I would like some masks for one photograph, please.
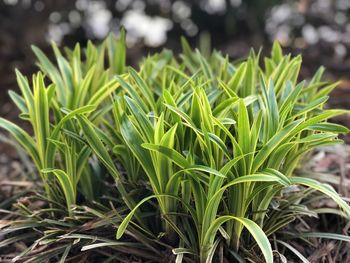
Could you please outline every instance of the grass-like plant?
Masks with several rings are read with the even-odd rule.
[[[66,201],[69,215],[75,217],[72,205],[76,204],[78,184],[87,201],[98,197],[95,187],[98,167],[104,167],[115,181],[119,193],[116,205],[131,212],[119,214],[117,239],[121,238],[127,229],[136,240],[149,240],[149,246],[165,245],[172,248],[177,262],[216,262],[218,246],[223,247],[222,255],[228,258],[239,258],[237,251],[248,254],[258,245],[266,262],[273,262],[273,254],[269,239],[271,235],[288,224],[304,211],[289,208],[306,196],[295,194],[288,197],[288,205],[282,206],[279,213],[269,208],[274,198],[286,196],[286,190],[293,185],[301,185],[320,191],[338,204],[344,216],[350,218],[350,208],[332,187],[309,178],[292,175],[300,160],[316,146],[339,143],[338,134],[349,132],[345,127],[326,121],[346,111],[323,109],[329,93],[337,86],[322,81],[323,68],[319,69],[311,81],[299,81],[301,57],[284,56],[279,45],[275,43],[270,57],[264,59],[264,67],[260,66],[261,56],[252,51],[246,60],[235,63],[215,50],[207,59],[197,50],[193,52],[183,39],[183,53],[177,58],[168,50],[147,57],[141,62],[138,70],[125,67],[125,51],[124,35],[116,41],[111,37],[97,48],[89,44],[82,60],[79,45],[65,56],[53,45],[58,66],[53,65],[40,50],[34,48],[42,72],[34,75],[32,88],[21,74],[17,73],[22,96],[12,92],[11,97],[22,112],[21,117],[30,122],[33,128],[33,137],[9,121],[0,118],[0,126],[8,130],[30,155],[42,179],[47,196],[58,202]]]
[[[118,41],[114,41],[112,35],[98,48],[89,42],[85,52],[82,54],[78,43],[72,51],[68,50],[66,59],[61,53],[55,44],[52,45],[57,62],[57,67],[38,48],[32,47],[38,59],[41,71],[34,75],[31,85],[27,79],[18,71],[16,71],[18,84],[21,92],[21,96],[12,90],[8,93],[21,112],[20,118],[29,122],[32,127],[33,138],[25,131],[16,125],[4,119],[0,118],[0,126],[8,130],[29,154],[33,161],[42,180],[47,196],[55,200],[61,200],[59,190],[63,191],[64,197],[69,211],[76,202],[78,182],[80,182],[81,191],[88,200],[92,200],[99,195],[98,184],[99,186],[98,173],[89,163],[91,155],[91,150],[80,138],[81,128],[71,119],[78,114],[84,114],[97,126],[101,121],[101,117],[112,108],[105,102],[118,86],[117,81],[112,78],[113,74],[123,72],[125,61],[125,52],[124,35]],[[109,63],[105,65],[105,55],[107,45],[110,54]],[[113,57],[113,50],[118,50],[118,60]],[[45,83],[44,75],[50,78],[50,83]]]

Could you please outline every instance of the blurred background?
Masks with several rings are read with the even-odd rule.
[[[33,62],[34,58],[30,48],[33,43],[50,53],[49,42],[54,41],[61,45],[72,46],[78,41],[84,47],[89,39],[96,41],[102,40],[109,32],[117,33],[121,25],[127,29],[128,55],[129,63],[136,64],[140,57],[165,47],[178,52],[180,48],[179,37],[186,36],[193,46],[200,46],[204,50],[212,47],[223,51],[233,58],[244,57],[252,46],[256,49],[263,47],[266,52],[275,38],[291,53],[301,53],[305,56],[303,74],[310,75],[320,64],[325,65],[335,78],[345,78],[350,68],[349,52],[350,48],[350,0],[199,0],[64,0],[0,0],[0,76],[1,98],[5,98],[6,90],[15,87],[13,69],[16,67],[28,74],[35,69]]]
[[[32,44],[38,46],[51,55],[50,41],[54,41],[63,46],[73,46],[77,41],[84,47],[89,39],[98,42],[110,32],[118,33],[120,25],[127,29],[128,61],[131,65],[136,65],[142,56],[159,50],[165,47],[171,49],[176,53],[180,51],[180,36],[185,36],[193,46],[200,47],[204,52],[214,48],[221,50],[234,59],[245,57],[251,47],[258,49],[262,46],[265,53],[269,52],[272,41],[276,38],[288,52],[295,54],[303,53],[303,65],[301,77],[306,78],[313,74],[320,65],[326,66],[329,80],[342,79],[340,86],[332,95],[331,104],[338,107],[348,107],[350,96],[350,21],[350,0],[201,0],[58,0],[0,0],[0,116],[15,119],[17,114],[7,95],[8,90],[17,88],[13,70],[18,67],[24,74],[29,75],[36,70],[33,54],[30,47]],[[346,118],[340,122],[349,122]]]

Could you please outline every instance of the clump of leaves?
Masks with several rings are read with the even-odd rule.
[[[122,238],[126,230],[134,239],[148,242],[151,248],[171,248],[177,262],[187,261],[213,262],[215,257],[244,260],[238,255],[253,257],[261,252],[266,262],[274,262],[269,237],[300,215],[310,214],[306,207],[296,206],[307,194],[288,193],[292,185],[301,185],[319,191],[335,201],[339,206],[344,217],[350,218],[350,208],[332,187],[310,178],[292,175],[300,159],[317,146],[339,143],[338,134],[348,132],[347,128],[326,121],[346,111],[323,109],[329,94],[336,86],[322,81],[323,68],[319,69],[311,81],[298,81],[301,57],[284,56],[279,45],[275,43],[270,57],[264,59],[264,67],[260,66],[260,55],[252,51],[246,60],[235,63],[215,50],[207,59],[198,51],[191,50],[186,41],[182,39],[183,53],[177,58],[168,50],[147,57],[141,62],[138,70],[125,67],[125,47],[123,34],[118,42],[109,37],[98,49],[89,44],[82,62],[79,47],[68,51],[65,58],[54,45],[57,66],[53,65],[38,49],[34,49],[47,80],[41,72],[34,76],[33,89],[22,75],[17,73],[22,96],[11,92],[11,97],[22,112],[21,116],[33,125],[34,138],[9,121],[0,118],[0,126],[8,130],[28,152],[41,175],[47,196],[59,203],[66,201],[69,215],[73,217],[79,183],[86,200],[99,198],[93,183],[102,166],[116,182],[118,194],[113,197],[117,206],[122,207],[117,224],[117,239]],[[270,207],[274,200],[288,198],[278,212]],[[105,53],[109,55],[105,66]]]
[[[68,210],[71,214],[70,206],[76,203],[78,185],[85,197],[89,200],[93,200],[101,193],[99,187],[99,174],[91,158],[91,150],[80,137],[81,129],[72,119],[78,114],[83,114],[93,123],[97,125],[101,122],[101,118],[111,107],[106,101],[118,86],[117,81],[111,76],[115,73],[122,72],[125,62],[125,52],[124,35],[117,41],[113,41],[111,35],[98,49],[90,42],[83,54],[78,43],[73,50],[68,50],[65,58],[55,44],[52,45],[57,62],[57,67],[37,48],[32,48],[38,59],[41,71],[33,75],[31,84],[20,72],[16,70],[17,80],[21,92],[21,96],[12,90],[8,93],[21,112],[20,118],[31,123],[33,137],[17,125],[2,118],[0,120],[0,126],[8,130],[27,152],[32,159],[42,180],[47,196],[55,200],[66,200]],[[119,52],[119,65],[115,66],[116,62],[111,52],[117,48]],[[108,65],[104,62],[107,45],[109,47],[110,57]],[[45,75],[50,79],[50,83],[45,85]]]

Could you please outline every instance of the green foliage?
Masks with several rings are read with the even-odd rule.
[[[11,92],[11,97],[21,111],[21,117],[33,125],[33,137],[14,124],[0,118],[0,126],[8,130],[30,155],[42,179],[48,197],[60,203],[65,199],[70,217],[75,215],[72,208],[76,203],[78,193],[82,193],[86,200],[98,199],[96,181],[106,180],[98,177],[93,166],[104,167],[116,184],[118,205],[130,213],[121,213],[116,238],[121,239],[127,229],[137,240],[149,240],[150,244],[159,238],[172,248],[178,262],[192,260],[203,262],[216,261],[218,244],[223,244],[225,256],[254,249],[257,244],[266,262],[274,262],[269,236],[295,219],[296,215],[310,215],[310,211],[290,208],[308,195],[304,194],[285,195],[286,191],[293,185],[301,185],[321,192],[336,202],[345,217],[350,217],[350,208],[332,187],[312,179],[292,175],[300,159],[317,146],[339,143],[338,134],[348,132],[347,128],[327,122],[329,118],[346,113],[342,110],[330,110],[324,108],[328,95],[337,85],[321,82],[323,68],[308,82],[298,80],[301,58],[283,54],[279,45],[275,42],[270,58],[264,58],[264,68],[259,65],[260,56],[252,51],[247,59],[235,64],[215,50],[207,59],[198,51],[192,51],[183,38],[183,52],[178,59],[168,50],[144,58],[138,70],[125,67],[125,36],[123,31],[117,42],[111,36],[97,48],[89,43],[82,59],[78,45],[65,56],[53,45],[57,67],[39,49],[33,48],[42,71],[33,76],[32,90],[26,79],[18,72],[18,81],[22,95]],[[276,197],[289,199],[278,213],[271,208],[271,204]],[[282,245],[298,253],[294,248],[282,241]]]
[[[111,109],[109,101],[111,94],[120,86],[112,77],[110,66],[112,62],[105,66],[104,57],[106,43],[109,42],[109,49],[115,52],[125,53],[124,36],[116,42],[111,35],[98,49],[90,43],[85,51],[81,54],[79,43],[72,51],[68,51],[65,59],[55,44],[52,45],[57,61],[57,66],[52,63],[37,47],[32,48],[39,61],[39,65],[43,72],[33,75],[32,89],[29,82],[20,72],[16,71],[21,96],[10,90],[10,96],[21,111],[20,117],[31,124],[33,137],[16,125],[0,117],[0,126],[9,131],[28,153],[32,159],[40,175],[48,197],[57,200],[62,200],[61,196],[63,191],[70,215],[72,215],[70,206],[76,204],[77,189],[79,183],[81,191],[88,200],[93,200],[99,196],[99,179],[92,169],[88,159],[92,157],[92,151],[81,138],[81,127],[72,119],[83,114],[90,119],[95,125],[99,124],[105,113]],[[112,56],[113,63],[119,63],[113,67],[119,72],[124,68],[120,65],[125,65],[125,55],[120,57],[120,61],[116,62]],[[45,84],[47,80],[44,75],[50,78],[49,85]],[[86,60],[81,60],[83,55]]]

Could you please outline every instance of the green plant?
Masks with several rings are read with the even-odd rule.
[[[75,212],[70,208],[76,203],[77,185],[81,181],[83,194],[92,190],[95,177],[91,162],[100,167],[104,166],[116,182],[118,193],[116,204],[120,207],[117,235],[118,240],[128,230],[135,239],[149,242],[149,247],[172,247],[177,262],[194,260],[201,262],[216,261],[218,246],[222,247],[224,256],[239,258],[237,251],[254,257],[256,243],[260,248],[266,262],[274,262],[269,237],[295,219],[295,215],[312,213],[303,208],[290,208],[307,197],[306,193],[287,196],[286,190],[293,185],[301,185],[320,191],[338,204],[345,217],[350,217],[350,208],[332,187],[309,178],[292,175],[300,159],[316,146],[339,143],[338,134],[348,132],[347,128],[326,121],[346,111],[323,109],[329,94],[337,85],[321,82],[322,67],[309,82],[298,82],[301,57],[284,56],[278,44],[274,44],[271,57],[264,60],[264,67],[259,66],[260,55],[252,51],[247,60],[234,63],[215,50],[207,59],[198,51],[192,51],[186,41],[182,40],[183,52],[178,59],[168,50],[147,57],[141,62],[139,70],[125,67],[125,48],[122,39],[114,43],[111,37],[99,47],[88,46],[85,63],[81,63],[79,48],[67,52],[69,63],[54,46],[59,69],[52,65],[42,53],[35,48],[42,69],[53,83],[46,89],[41,72],[34,77],[33,94],[25,80],[19,73],[18,78],[23,97],[12,93],[13,99],[22,112],[22,116],[33,124],[34,139],[10,122],[0,118],[0,125],[11,132],[31,156],[41,175],[48,197],[60,201],[63,195],[56,191],[61,188],[72,218]],[[275,198],[288,198],[278,213],[270,206]],[[107,70],[103,64],[106,47],[109,60]],[[96,194],[86,194],[86,199],[97,198]],[[50,121],[50,112],[54,120]]]
[[[89,163],[91,155],[91,149],[80,139],[80,127],[72,119],[78,114],[85,114],[94,124],[98,125],[106,112],[110,110],[110,106],[106,101],[118,86],[116,80],[112,79],[112,75],[124,71],[125,55],[124,35],[117,41],[113,41],[112,34],[101,46],[97,48],[89,42],[86,50],[83,54],[85,58],[83,61],[79,43],[75,46],[74,50],[67,50],[67,58],[64,57],[54,43],[52,45],[58,66],[57,68],[37,47],[32,47],[39,61],[39,65],[43,72],[33,75],[32,89],[29,82],[20,72],[16,71],[18,84],[22,95],[10,90],[9,95],[21,112],[20,117],[32,125],[33,138],[25,131],[18,126],[2,118],[0,120],[0,126],[8,130],[28,153],[32,159],[37,169],[48,197],[57,200],[61,199],[59,191],[62,190],[69,211],[76,202],[78,182],[80,182],[81,191],[88,200],[94,200],[98,195],[98,173]],[[104,62],[106,46],[108,46],[110,59],[107,67]],[[50,80],[50,84],[46,86],[44,73]],[[113,52],[118,52],[118,60],[115,60]]]
[[[150,181],[154,194],[161,206],[164,198],[171,200],[180,195],[182,210],[178,211],[179,204],[174,205],[175,209],[171,210],[159,209],[165,218],[172,220],[167,214],[180,213],[190,214],[196,231],[184,230],[178,234],[183,237],[186,232],[194,235],[188,240],[196,240],[196,244],[188,243],[187,248],[198,248],[201,263],[205,262],[214,254],[217,232],[223,223],[228,245],[238,251],[243,227],[248,229],[260,246],[268,262],[272,262],[272,254],[265,235],[259,230],[258,225],[263,229],[269,205],[273,197],[280,194],[283,187],[292,184],[301,184],[319,190],[333,198],[349,214],[349,208],[330,187],[321,184],[311,179],[291,176],[299,158],[306,152],[317,145],[338,143],[337,132],[347,132],[346,128],[323,121],[340,113],[344,111],[322,109],[328,93],[336,86],[332,84],[322,88],[319,79],[322,74],[322,68],[308,85],[303,82],[298,84],[297,79],[301,61],[300,57],[283,56],[277,43],[273,48],[272,59],[265,59],[265,72],[258,65],[258,57],[253,52],[246,62],[234,66],[216,52],[206,61],[198,52],[191,52],[184,43],[185,54],[180,65],[173,59],[153,78],[157,69],[156,62],[162,60],[157,57],[150,59],[141,65],[139,76],[131,69],[129,73],[133,87],[127,87],[123,80],[119,79],[120,85],[127,91],[125,112],[130,112],[121,122],[122,135],[140,161]],[[160,88],[154,103],[145,96],[158,87]],[[120,237],[131,216],[133,211],[118,230],[117,236]],[[140,100],[135,90],[144,95],[146,99]],[[160,164],[167,165],[159,173],[153,172],[162,167]],[[168,162],[158,160],[166,156]],[[169,141],[168,137],[172,138],[171,145],[167,145]],[[186,77],[186,71],[193,74]],[[152,119],[147,116],[152,111]],[[179,225],[176,220],[172,225]],[[148,81],[142,84],[142,79]]]

